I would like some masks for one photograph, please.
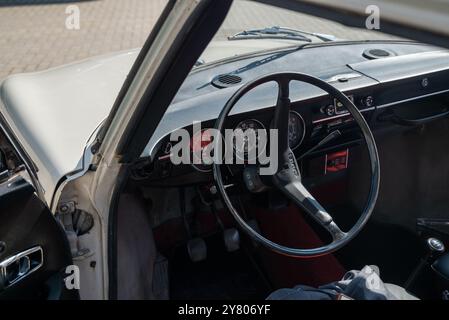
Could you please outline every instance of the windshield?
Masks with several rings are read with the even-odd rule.
[[[351,28],[340,23],[293,11],[256,2],[243,0],[236,0],[223,24],[197,64],[197,66],[232,57],[255,52],[311,43],[335,41],[380,40],[404,40],[404,39],[377,31],[376,20],[371,21],[372,29]]]

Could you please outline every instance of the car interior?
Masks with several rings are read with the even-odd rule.
[[[408,41],[345,41],[336,43],[310,44],[299,49],[289,48],[240,57],[229,61],[209,64],[193,69],[177,94],[155,135],[156,147],[146,149],[140,160],[131,167],[129,178],[121,194],[117,214],[118,297],[133,297],[163,299],[263,299],[276,289],[293,287],[298,284],[316,287],[342,278],[346,271],[369,265],[378,265],[383,281],[402,286],[419,299],[441,299],[447,287],[447,273],[434,266],[443,254],[431,245],[435,241],[442,245],[448,241],[448,211],[447,192],[449,185],[448,155],[444,152],[449,146],[446,136],[449,129],[449,55],[443,49]],[[301,181],[345,233],[355,225],[369,202],[373,159],[361,128],[348,104],[354,105],[371,130],[377,146],[379,164],[379,194],[371,217],[362,230],[345,246],[329,253],[296,257],[263,245],[242,228],[230,212],[229,203],[251,229],[282,246],[306,249],[320,247],[333,240],[318,222],[294,201],[269,183],[255,179],[256,188],[248,188],[247,174],[252,166],[248,164],[214,166],[209,164],[173,165],[170,156],[174,143],[169,134],[181,126],[191,132],[193,120],[202,120],[203,130],[193,135],[191,146],[199,138],[202,149],[208,145],[201,138],[221,120],[221,129],[261,129],[278,128],[278,86],[268,81],[250,89],[224,117],[220,112],[243,83],[256,82],[259,77],[284,72],[293,74],[288,84],[291,101],[288,124],[288,144],[301,173]],[[345,102],[309,83],[295,80],[295,73],[311,75],[329,83],[348,98]],[[222,188],[217,185],[215,171],[220,173]],[[223,198],[222,190],[226,192],[227,203]]]
[[[200,300],[266,299],[279,289],[300,285],[316,288],[342,279],[348,271],[376,265],[383,281],[402,287],[412,296],[421,299],[449,300],[449,255],[445,249],[449,244],[449,138],[449,51],[435,46],[401,39],[369,40],[330,40],[322,37],[321,41],[306,41],[203,63],[198,61],[184,81],[138,160],[126,165],[125,181],[117,181],[120,187],[112,233],[116,246],[109,274],[116,273],[110,295],[117,299]],[[250,129],[268,133],[272,128],[279,131],[279,169],[271,175],[261,176],[259,164],[245,160],[237,164],[199,162],[174,164],[171,157],[179,140],[172,137],[181,128],[190,133],[188,153],[190,157],[216,143],[207,132],[213,128],[221,132],[229,129],[244,132]],[[0,174],[10,176],[12,171],[21,171],[24,166],[3,132],[0,136]],[[72,233],[81,236],[88,233],[94,223],[87,213],[76,211]],[[62,254],[53,263],[55,271],[70,263],[71,258]],[[32,189],[24,187],[23,198],[37,200]],[[70,250],[69,245],[59,240],[58,253]],[[248,155],[254,146],[246,143],[243,154]]]

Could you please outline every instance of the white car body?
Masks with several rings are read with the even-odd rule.
[[[63,177],[83,170],[83,156],[86,145],[92,135],[109,113],[121,87],[140,50],[135,49],[97,57],[40,72],[12,75],[2,82],[0,89],[0,96],[3,102],[0,106],[0,111],[6,119],[25,151],[39,169],[37,174],[45,193],[45,199],[49,205],[57,185]],[[213,41],[200,59],[207,63],[245,54],[295,45],[298,41],[288,40],[239,40],[235,41]]]

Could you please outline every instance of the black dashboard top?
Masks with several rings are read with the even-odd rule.
[[[286,71],[307,73],[328,81],[342,91],[353,96],[358,108],[369,110],[393,104],[405,100],[449,90],[449,52],[426,45],[407,42],[372,41],[368,42],[337,43],[312,45],[296,51],[289,48],[281,51],[264,53],[204,66],[194,69],[185,81],[141,156],[154,158],[163,139],[176,129],[191,126],[194,121],[209,122],[215,120],[226,102],[239,87],[249,81],[266,74]],[[325,108],[330,102],[326,100],[326,94],[319,89],[303,83],[291,83],[291,99],[299,108],[299,103],[312,103],[315,107],[306,121],[317,123],[331,118],[338,118],[344,115],[328,114]],[[267,84],[249,92],[236,106],[230,115],[237,115],[255,113],[263,113],[274,106],[277,95],[277,88],[275,84]],[[217,75],[235,74],[241,81],[225,88],[219,88],[212,84]],[[366,51],[383,50],[390,53],[389,58],[375,59],[366,55]]]

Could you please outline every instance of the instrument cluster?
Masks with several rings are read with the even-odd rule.
[[[300,114],[295,111],[290,111],[289,120],[289,147],[293,150],[300,146],[305,137],[306,129],[306,125],[304,120]],[[240,129],[243,133],[250,129],[257,131],[258,130],[267,130],[261,122],[255,119],[247,119],[240,122],[234,129],[235,130]],[[243,148],[246,155],[252,149],[250,148],[255,148],[255,145],[251,145],[248,140],[248,135],[244,135],[246,140]],[[273,128],[273,121],[271,121],[270,129]]]

